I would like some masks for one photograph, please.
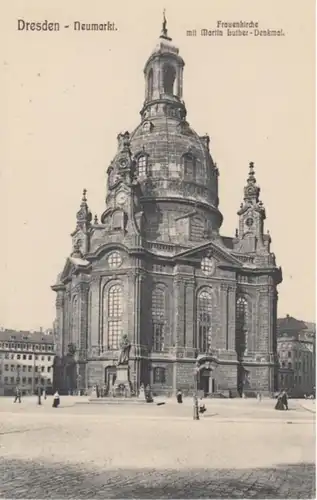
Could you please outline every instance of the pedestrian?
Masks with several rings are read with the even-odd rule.
[[[147,386],[145,388],[145,398],[147,403],[152,403],[153,401],[153,399],[150,385],[148,383]]]
[[[283,389],[282,396],[282,403],[283,405],[285,410],[286,410],[290,409],[288,407],[288,401],[287,392],[284,390]]]
[[[203,398],[200,398],[199,409],[199,413],[203,413],[202,414],[206,411],[206,407],[203,401]]]
[[[179,403],[183,403],[183,396],[181,391],[180,388],[177,392],[176,398],[177,396],[177,402]]]
[[[284,410],[284,405],[282,400],[283,394],[284,393],[280,392],[277,397],[277,404],[276,402],[275,409],[278,410]]]
[[[15,397],[14,402],[15,404],[18,400],[20,404],[21,402],[21,391],[19,387],[17,385],[15,392]]]
[[[53,403],[52,407],[55,408],[57,408],[59,406],[60,402],[60,397],[58,391],[56,391],[53,397]]]

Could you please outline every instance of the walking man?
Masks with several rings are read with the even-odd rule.
[[[15,397],[14,402],[15,404],[18,400],[20,404],[21,402],[21,391],[19,387],[20,386],[17,386],[15,392]]]

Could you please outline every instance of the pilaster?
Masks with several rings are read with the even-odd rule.
[[[195,301],[195,281],[187,279],[185,283],[185,310],[184,341],[184,346],[190,348],[194,348],[194,340],[195,318],[195,306],[196,308]]]
[[[219,348],[227,350],[229,349],[229,319],[228,314],[229,292],[229,285],[224,283],[220,287],[220,297],[221,319],[221,337],[219,340]]]
[[[235,351],[236,335],[236,285],[229,285],[228,290],[228,349],[234,351]]]
[[[102,339],[101,339],[100,316],[100,306],[102,302],[101,285],[101,281],[99,276],[93,276],[90,282],[91,306],[90,316],[89,335],[89,343],[90,341],[89,349],[93,346],[101,346]]]
[[[185,305],[185,285],[184,280],[182,280],[180,276],[176,276],[173,281],[174,309],[174,325],[173,342],[175,345],[175,347],[184,347],[185,325]]]

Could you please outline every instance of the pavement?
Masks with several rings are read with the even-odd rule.
[[[112,405],[90,404],[85,397],[61,397],[61,408],[52,409],[52,398],[48,397],[40,407],[35,396],[23,399],[21,404],[12,402],[12,398],[0,398],[0,498],[173,498],[315,498],[315,401],[289,400],[289,411],[279,412],[274,410],[274,401],[269,399],[259,402],[253,399],[206,400],[207,411],[199,421],[193,421],[192,398],[185,399],[183,405],[176,404],[175,400],[165,400],[165,405]]]

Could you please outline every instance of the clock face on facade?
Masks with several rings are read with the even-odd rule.
[[[121,160],[120,164],[123,168],[124,167],[127,165],[127,161],[125,160]]]
[[[124,204],[126,201],[127,197],[126,193],[125,193],[121,191],[121,192],[118,193],[116,197],[116,202],[120,205]]]
[[[209,276],[213,274],[216,268],[216,261],[212,258],[206,257],[202,259],[201,264],[201,268],[204,274],[208,275]]]
[[[247,217],[246,224],[248,227],[252,226],[254,222],[252,218],[250,216],[248,219]]]

